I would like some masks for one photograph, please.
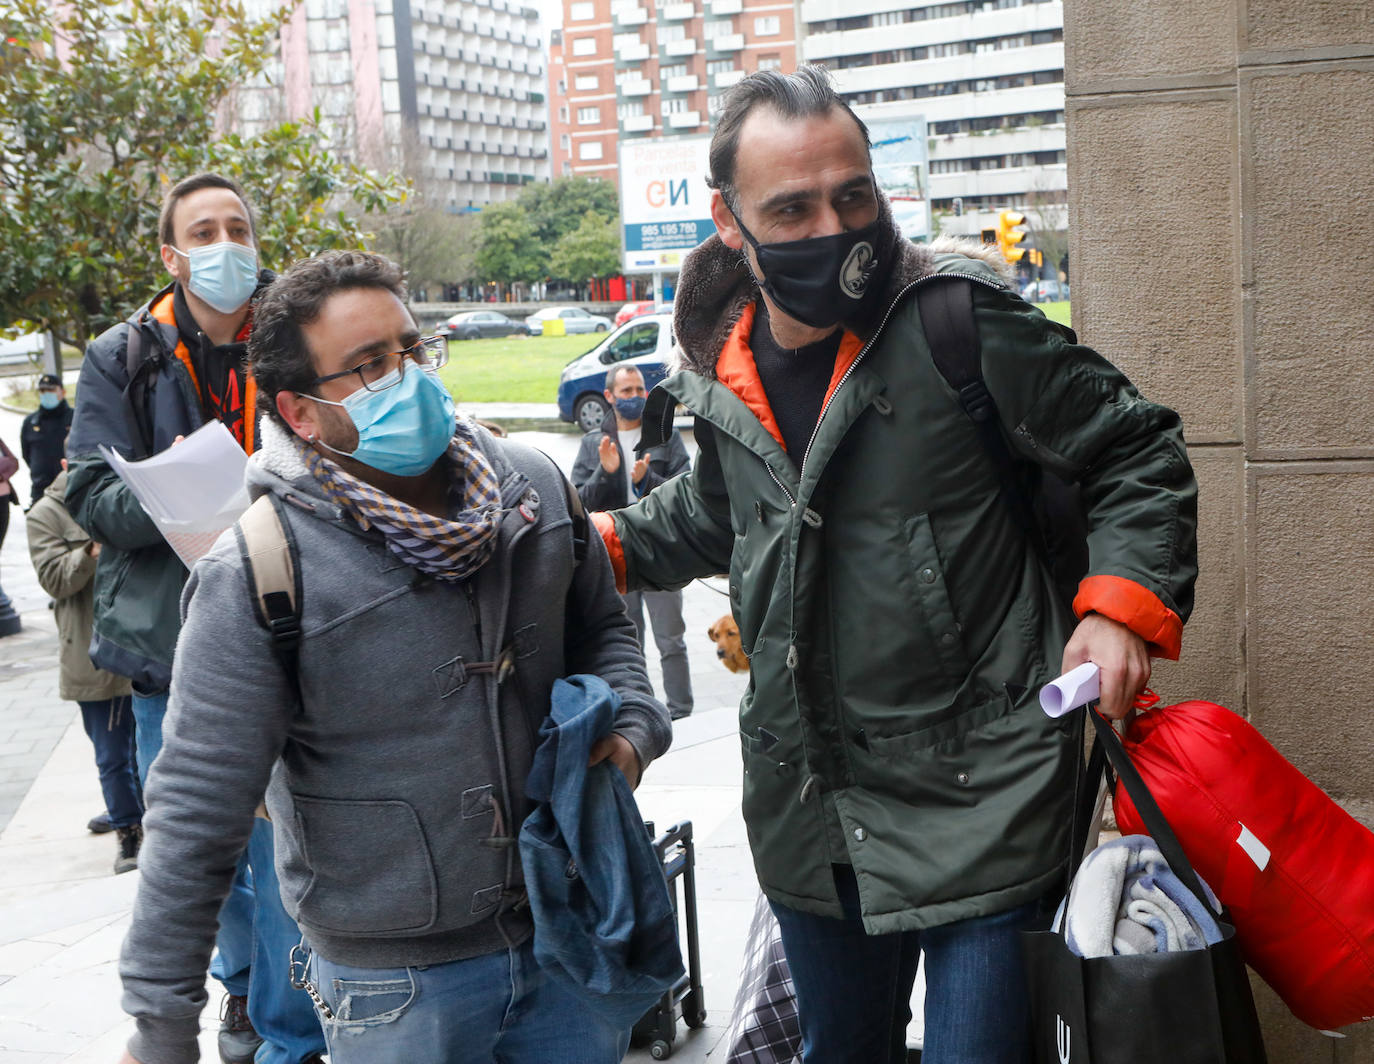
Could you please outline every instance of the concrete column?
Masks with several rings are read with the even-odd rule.
[[[1181,412],[1201,486],[1199,597],[1179,663],[1159,665],[1154,686],[1168,702],[1196,696],[1218,701],[1245,715],[1298,767],[1368,826],[1374,826],[1374,399],[1374,358],[1370,355],[1374,294],[1365,266],[1374,238],[1374,4],[1355,0],[1064,0],[1070,221],[1074,325],[1087,342],[1120,365],[1145,392]],[[1272,1064],[1346,1064],[1374,1060],[1374,1024],[1357,1025],[1334,1040],[1300,1025],[1271,992],[1255,981]]]

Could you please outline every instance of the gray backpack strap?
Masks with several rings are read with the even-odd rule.
[[[240,518],[235,528],[257,620],[270,633],[273,650],[290,679],[299,701],[301,695],[299,677],[299,654],[302,593],[296,546],[280,510],[281,503],[274,494],[268,493],[258,498]]]

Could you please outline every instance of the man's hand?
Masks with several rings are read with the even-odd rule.
[[[588,763],[589,767],[608,759],[621,771],[633,790],[639,785],[641,775],[638,757],[632,745],[622,736],[616,733],[598,741],[592,748]]]
[[[87,544],[86,552],[93,558],[99,559],[98,558],[101,552],[101,543],[94,541],[92,541]]]
[[[618,447],[609,435],[603,435],[600,441],[598,449],[600,463],[604,471],[609,474],[614,474],[620,469],[621,459]]]
[[[1123,719],[1131,709],[1137,696],[1143,691],[1151,676],[1151,665],[1144,641],[1127,627],[1100,614],[1089,613],[1078,625],[1064,650],[1061,672],[1065,673],[1089,660],[1100,668],[1100,689],[1099,710],[1106,719],[1115,720]]]
[[[632,475],[633,483],[637,485],[642,482],[649,469],[650,461],[647,453],[634,462],[632,469]]]

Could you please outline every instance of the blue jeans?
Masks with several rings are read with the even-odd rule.
[[[141,792],[135,764],[135,727],[128,695],[109,699],[78,702],[82,715],[83,726],[93,746],[106,811],[114,828],[125,828],[141,822],[143,811]]]
[[[629,1031],[608,1026],[589,1006],[537,967],[529,941],[519,947],[465,960],[429,966],[388,969],[367,969],[335,964],[313,953],[308,976],[335,1016],[323,1020],[330,1064],[411,1064],[423,1060],[461,1064],[618,1064],[628,1047]]]
[[[800,912],[772,901],[796,991],[805,1064],[897,1064],[905,1062],[905,1031],[911,1017],[909,1004],[921,951],[926,957],[925,1037],[922,1064],[1027,1064],[1030,1060],[1028,995],[1023,972],[1019,933],[1042,922],[1042,905],[1034,903],[1001,913],[916,931],[867,936],[860,919],[857,883],[850,865],[834,865],[834,875],[845,917],[837,919]]]
[[[300,933],[282,906],[273,860],[272,826],[265,820],[256,820],[248,845],[240,859],[230,893],[220,910],[216,953],[209,970],[230,994],[248,997],[249,1018],[264,1041],[256,1053],[256,1064],[297,1064],[324,1049],[323,1037],[309,997],[291,987],[288,975],[289,954]],[[139,775],[142,782],[162,745],[162,723],[167,707],[167,692],[152,696],[132,695]]]

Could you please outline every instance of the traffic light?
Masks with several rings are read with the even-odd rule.
[[[1032,248],[1028,250],[1028,258],[1030,263],[1038,269],[1043,267],[1043,253],[1038,249]]]
[[[1015,246],[1026,238],[1027,231],[1024,225],[1025,217],[1022,213],[1011,210],[1001,210],[998,216],[997,243],[1005,259],[1010,263],[1020,262],[1027,249]]]

